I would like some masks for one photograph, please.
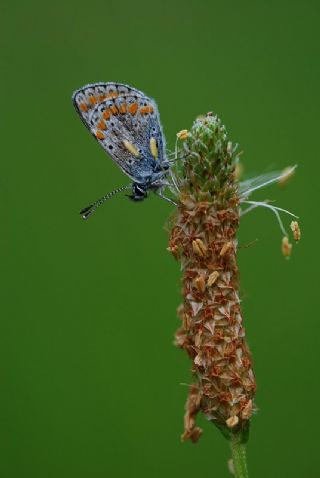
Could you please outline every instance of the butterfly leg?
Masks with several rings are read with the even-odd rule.
[[[172,204],[176,206],[177,206],[177,203],[170,198],[169,198],[162,193],[162,189],[157,189],[159,190],[155,190],[154,193],[163,199]]]

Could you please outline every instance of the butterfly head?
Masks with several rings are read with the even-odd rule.
[[[132,194],[127,196],[129,199],[136,202],[141,201],[148,197],[148,189],[146,185],[139,184],[135,183],[133,183],[132,186]]]

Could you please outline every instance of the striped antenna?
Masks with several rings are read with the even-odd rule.
[[[116,189],[108,193],[101,198],[96,201],[92,204],[84,208],[80,211],[80,214],[84,220],[88,219],[97,209],[100,206],[106,201],[112,197],[116,194],[127,189],[131,189],[133,185],[129,185],[123,186]]]

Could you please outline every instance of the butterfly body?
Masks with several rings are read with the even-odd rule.
[[[132,195],[128,196],[135,201],[141,201],[147,197],[149,191],[160,192],[165,183],[164,178],[170,166],[165,153],[165,141],[161,125],[157,106],[154,100],[150,99],[142,92],[127,85],[116,83],[105,83],[101,82],[87,85],[74,92],[72,99],[76,110],[87,128],[113,160],[132,181]]]

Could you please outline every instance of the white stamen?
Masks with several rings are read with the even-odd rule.
[[[296,165],[291,168],[285,172],[285,175],[281,172],[277,171],[259,176],[252,178],[242,182],[240,182],[239,187],[240,198],[244,199],[248,197],[254,191],[262,188],[277,181],[285,176],[292,174],[292,172],[296,169],[297,165]]]
[[[283,225],[279,212],[283,212],[293,217],[298,218],[298,217],[289,211],[285,210],[286,209],[281,208],[271,205],[266,202],[250,201],[245,200],[241,202],[248,204],[252,204],[250,205],[252,206],[242,212],[241,215],[243,215],[257,207],[265,207],[272,210],[276,216],[278,220],[280,227],[281,230],[286,237],[288,235]]]

